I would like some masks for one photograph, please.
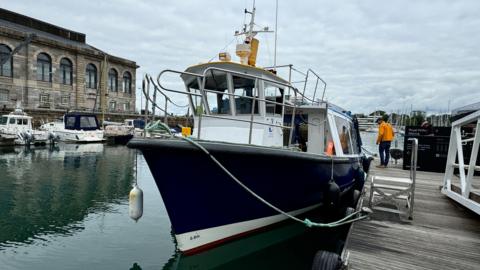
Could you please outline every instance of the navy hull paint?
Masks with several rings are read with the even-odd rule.
[[[258,200],[242,188],[213,162],[207,155],[185,141],[168,139],[132,139],[128,146],[141,150],[155,179],[168,213],[174,232],[178,234],[265,217],[279,214]],[[325,191],[331,178],[332,158],[324,156],[271,148],[244,146],[224,143],[202,142],[200,143],[243,183],[264,199],[281,209],[288,212],[322,203]],[[342,191],[353,186],[355,173],[359,168],[357,158],[337,158],[333,158],[334,173],[333,177]]]

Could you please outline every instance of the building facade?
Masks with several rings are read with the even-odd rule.
[[[135,83],[137,64],[133,61],[111,55],[86,43],[86,35],[76,32],[0,8],[0,108],[7,109],[12,109],[19,105],[28,110],[41,110],[64,111],[68,110],[91,111],[111,113],[135,113]]]

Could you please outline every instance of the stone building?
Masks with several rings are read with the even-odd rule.
[[[135,113],[135,79],[137,66],[136,62],[111,55],[86,43],[86,35],[53,25],[39,20],[0,8],[0,63],[5,62],[0,67],[0,108],[4,110],[13,109],[20,101],[22,107],[30,112],[35,111],[54,111],[79,110],[112,113]]]

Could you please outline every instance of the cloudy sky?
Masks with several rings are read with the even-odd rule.
[[[438,113],[447,111],[450,101],[450,109],[480,101],[480,1],[423,0],[413,1],[394,0],[330,1],[295,1],[279,0],[278,47],[277,64],[293,64],[300,69],[312,68],[328,83],[327,94],[328,100],[354,112],[368,112],[378,109],[394,112],[416,110],[425,110]],[[234,58],[234,47],[237,41],[233,37],[234,31],[241,28],[244,21],[243,8],[251,8],[252,0],[234,1],[211,0],[205,1],[184,0],[180,1],[126,0],[80,1],[2,0],[0,7],[17,12],[86,34],[88,43],[112,54],[136,61],[141,66],[137,71],[137,77],[141,78],[144,73],[155,74],[166,68],[183,70],[190,65],[208,61],[226,46]],[[257,25],[275,27],[275,0],[257,0]],[[261,34],[259,38],[261,43],[259,66],[273,65],[274,34]],[[142,83],[137,80],[137,88]]]

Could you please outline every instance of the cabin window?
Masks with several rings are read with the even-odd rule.
[[[143,120],[134,120],[133,123],[133,125],[135,128],[144,129],[145,125],[145,121]]]
[[[351,123],[345,119],[335,116],[335,124],[336,122],[337,129],[339,136],[340,143],[344,154],[353,154],[354,152],[352,148],[351,137]]]
[[[9,123],[10,124],[15,124],[16,122],[14,118],[10,118]]]
[[[76,119],[75,116],[68,116],[67,118],[66,116],[65,126],[66,128],[70,128],[71,129],[75,128],[75,123]]]
[[[8,117],[1,117],[0,120],[0,125],[6,125],[8,122]]]
[[[193,111],[195,115],[203,114],[204,112],[202,105],[201,98],[200,96],[196,96],[192,95],[191,98],[191,106],[193,107]],[[190,93],[199,94],[201,94],[200,90],[198,90],[197,86],[193,87],[194,86],[191,86],[187,88]],[[195,85],[197,85],[196,83]]]
[[[336,152],[334,144],[330,127],[328,124],[328,122],[325,122],[324,131],[324,148],[325,154],[330,155],[336,155]]]
[[[275,86],[271,84],[265,83],[264,86],[265,99],[269,101],[279,103],[283,103],[283,96],[284,90]],[[267,116],[277,115],[281,115],[282,113],[282,105],[278,105],[274,103],[272,103],[266,102],[266,112]]]
[[[23,119],[23,125],[28,125],[28,119]]]
[[[350,122],[350,132],[352,144],[353,149],[353,153],[355,154],[359,154],[360,152],[360,150],[358,146],[358,139],[356,130],[355,130],[353,122]]]
[[[80,116],[80,127],[81,129],[86,128],[97,128],[97,124],[96,120],[94,116]]]
[[[259,101],[253,98],[258,98],[258,91],[255,84],[255,80],[241,77],[237,76],[232,76],[233,80],[235,98],[235,102],[236,114],[240,115],[243,114],[252,114],[252,106],[254,103],[253,114],[259,114],[258,106]]]
[[[230,105],[230,100],[227,89],[225,89],[223,94],[207,92],[207,100],[209,105],[210,113],[213,114],[220,114],[227,115],[231,114]]]
[[[209,74],[205,79],[205,85],[204,87],[207,99],[208,107],[211,114],[231,114],[230,101],[230,97],[228,94],[228,84],[227,73],[223,72],[211,70]]]
[[[22,119],[17,119],[17,125],[22,125]]]

